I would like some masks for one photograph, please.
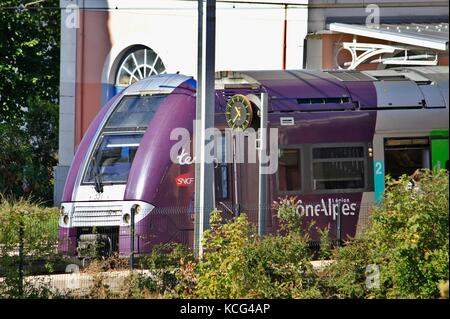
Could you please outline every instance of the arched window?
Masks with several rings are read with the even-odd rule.
[[[116,87],[126,87],[135,82],[145,78],[151,75],[165,73],[166,69],[163,62],[157,53],[156,53],[151,49],[145,46],[138,45],[133,47],[125,53],[121,61],[120,61],[116,79]]]

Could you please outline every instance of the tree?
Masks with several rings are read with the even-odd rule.
[[[56,158],[58,121],[59,54],[60,50],[60,12],[58,0],[48,0],[20,8],[20,1],[0,0],[0,162],[0,192],[15,196],[22,196],[28,193],[42,201],[52,201],[52,171],[57,162]]]

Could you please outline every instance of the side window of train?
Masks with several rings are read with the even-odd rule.
[[[219,200],[226,200],[230,198],[229,179],[229,173],[228,164],[226,163],[220,163],[216,166],[215,171],[215,179],[216,195],[216,199]]]
[[[365,153],[366,149],[365,145],[351,146],[336,146],[313,146],[311,150],[312,172],[311,170],[312,186],[312,191],[330,191],[337,192],[341,191],[346,192],[353,190],[362,190],[367,188],[367,162]]]
[[[215,192],[217,200],[225,200],[230,199],[230,170],[226,159],[228,155],[227,150],[226,139],[221,136],[218,139],[216,146],[216,159],[214,172],[215,174]]]
[[[384,141],[385,169],[385,173],[395,179],[398,179],[402,174],[412,175],[417,169],[426,168],[430,168],[430,146],[428,137],[411,137],[407,138],[401,137],[403,138],[386,138]]]
[[[291,192],[300,191],[302,187],[301,182],[301,150],[298,148],[279,148],[278,165],[278,190],[281,192]]]

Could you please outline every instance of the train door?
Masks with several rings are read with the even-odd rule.
[[[449,144],[448,131],[432,131],[430,136],[431,152],[431,164],[434,169],[444,169],[449,170]]]
[[[431,168],[430,142],[428,137],[390,137],[384,139],[385,174],[389,174],[392,178],[397,179],[404,174],[411,175],[418,169],[425,168]]]
[[[215,180],[214,182],[216,207],[224,212],[227,212],[229,216],[235,216],[245,212],[251,222],[256,223],[257,221],[258,209],[257,205],[258,201],[258,165],[257,158],[249,157],[249,146],[252,147],[253,139],[243,135],[242,142],[238,142],[235,137],[225,137],[223,134],[216,145],[222,151],[218,153],[218,160],[215,166]]]
[[[385,189],[385,177],[389,174],[392,178],[397,178],[404,174],[412,174],[418,168],[428,167],[430,162],[429,157],[430,153],[430,149],[428,137],[423,136],[419,137],[415,137],[399,134],[382,134],[376,133],[373,142],[373,159],[374,193],[374,203],[381,203]]]
[[[448,131],[432,131],[430,136],[413,136],[376,134],[374,138],[374,198],[376,203],[380,203],[385,187],[384,183],[385,175],[389,174],[392,178],[397,179],[404,174],[409,175],[413,174],[415,170],[423,168],[432,169],[449,169],[449,148]]]
[[[216,145],[219,150],[216,154],[216,161],[214,167],[214,186],[215,192],[214,192],[216,208],[225,213],[224,216],[234,216],[236,211],[234,196],[235,191],[234,188],[234,179],[232,167],[232,163],[227,160],[230,156],[230,145],[227,144],[226,139],[222,136],[220,136]]]
[[[238,180],[235,184],[237,190],[235,198],[241,212],[246,213],[250,222],[257,224],[258,220],[258,208],[259,190],[258,185],[259,181],[257,152],[255,146],[256,146],[255,135],[250,135],[242,134],[240,140],[236,138],[234,140],[235,146],[233,171],[235,171],[235,176]]]

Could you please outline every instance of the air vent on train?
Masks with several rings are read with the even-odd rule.
[[[339,97],[335,98],[298,98],[297,101],[298,104],[339,104],[350,103],[350,98],[346,97]]]
[[[359,72],[361,71],[349,70],[329,70],[331,71],[326,71],[326,72],[339,80],[344,82],[348,81],[357,82],[365,81],[366,82],[370,81],[369,82],[374,80],[374,78],[366,74]]]
[[[284,126],[287,126],[294,125],[294,118],[292,117],[281,117],[280,120],[280,124]]]

